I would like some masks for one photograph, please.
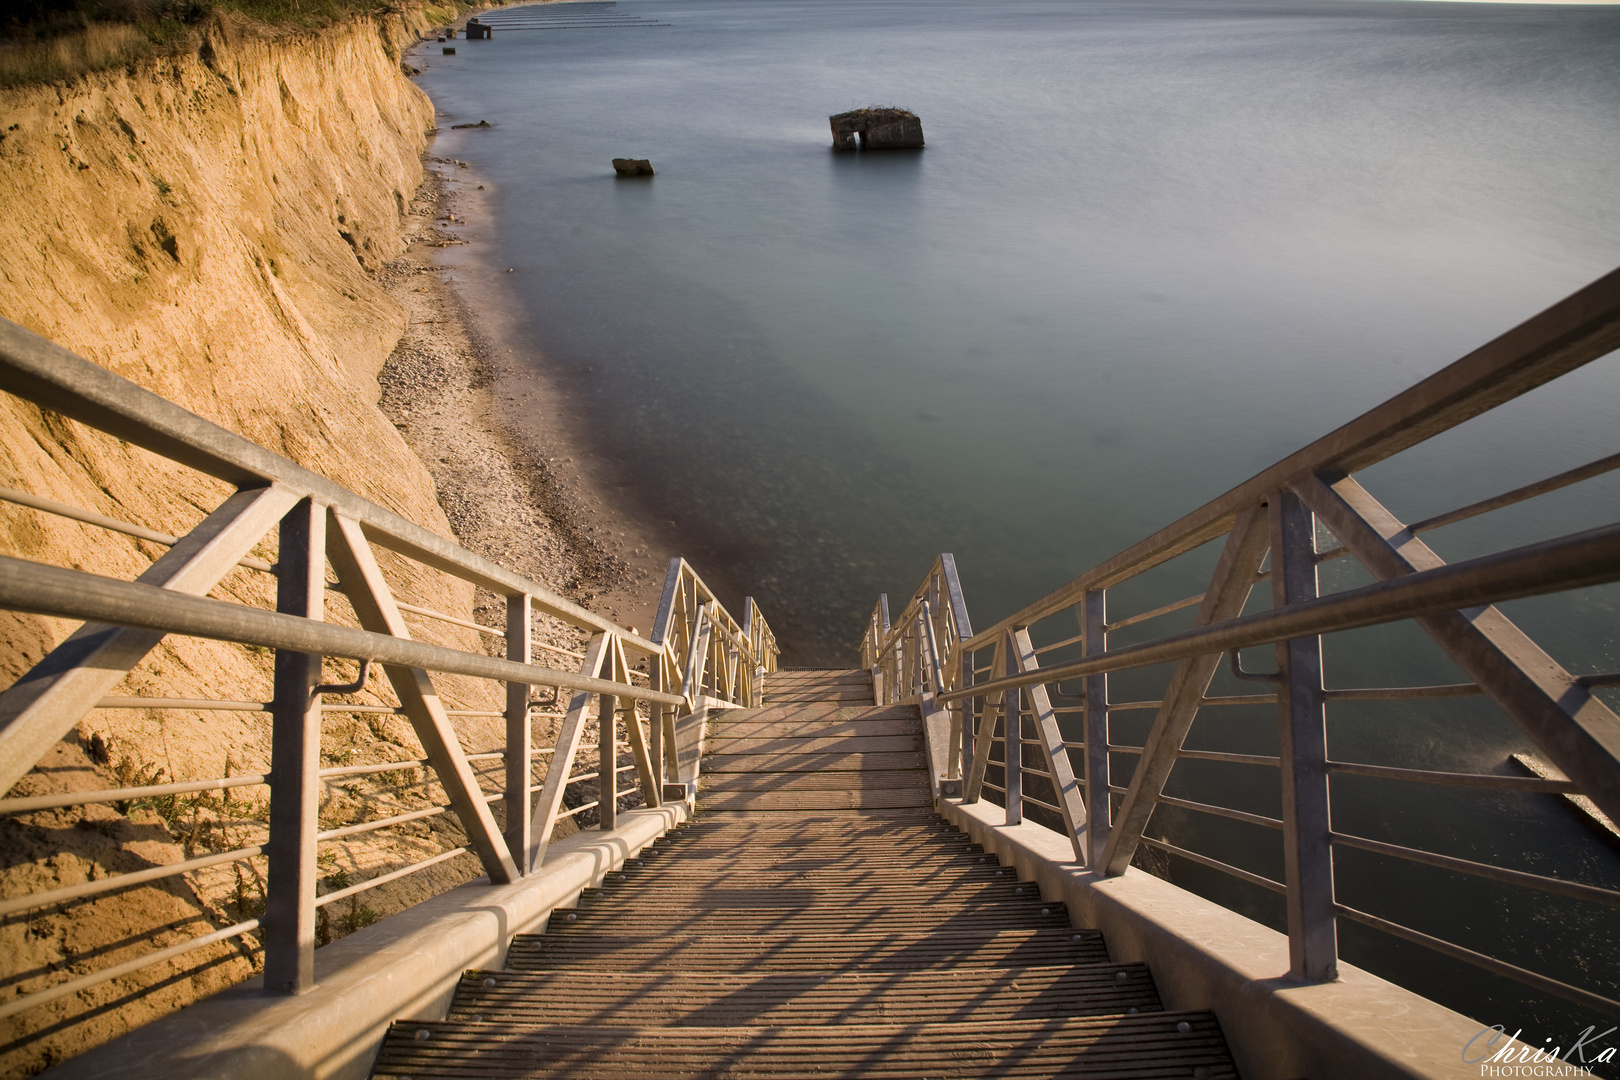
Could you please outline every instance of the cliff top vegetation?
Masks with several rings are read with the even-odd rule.
[[[404,5],[420,9],[432,20],[447,21],[472,5],[464,0],[429,0],[425,3],[394,3],[387,0],[11,0],[0,15],[0,87],[62,81],[90,72],[122,66],[142,58],[183,47],[207,20],[228,13],[268,29],[318,29],[352,16],[400,13]]]

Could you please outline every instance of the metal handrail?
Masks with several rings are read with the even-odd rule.
[[[680,695],[464,651],[202,597],[187,596],[164,589],[0,555],[0,603],[11,610],[146,629],[290,651],[358,659],[524,684],[554,685],[575,690],[680,705],[684,700]]]
[[[312,471],[203,418],[9,321],[0,317],[0,383],[11,394],[241,488],[255,488],[279,481],[360,524],[373,544],[501,595],[528,594],[537,609],[576,625],[618,635],[639,652],[655,652],[655,645],[539,584],[491,562]]]
[[[965,611],[944,620],[945,662],[920,647],[919,615],[939,599],[949,555],[936,560],[891,627],[881,596],[861,642],[862,663],[874,671],[885,702],[908,701],[960,715],[961,758],[948,775],[962,778],[964,803],[996,791],[1011,825],[1023,820],[1024,803],[1063,820],[1079,858],[1106,875],[1122,873],[1142,843],[1288,896],[1291,969],[1296,979],[1332,979],[1337,965],[1336,917],[1350,918],[1618,1017],[1619,1003],[1334,902],[1333,847],[1348,847],[1595,903],[1620,904],[1620,893],[1527,871],[1500,868],[1333,831],[1327,797],[1330,777],[1346,775],[1487,791],[1561,794],[1620,819],[1620,717],[1591,691],[1620,680],[1565,672],[1491,604],[1620,580],[1620,522],[1447,566],[1415,534],[1497,510],[1620,468],[1617,454],[1407,526],[1399,522],[1350,475],[1601,357],[1620,345],[1619,269],[1008,617],[976,633],[968,629]],[[1515,777],[1334,761],[1326,756],[1324,708],[1327,702],[1432,700],[1484,694],[1504,709],[1566,776]],[[1461,668],[1471,681],[1433,686],[1326,688],[1320,674],[1322,634],[1414,619]],[[1215,815],[1281,832],[1287,881],[1276,882],[1144,832],[1159,805]],[[1278,767],[1288,792],[1278,818],[1166,795],[1166,780],[1179,760]],[[1108,589],[1224,535],[1226,547],[1205,591],[1115,620],[1105,616]],[[1271,704],[1277,706],[1283,750],[1276,756],[1181,749],[1193,720],[1204,706]],[[1276,693],[1209,697],[1209,684],[1226,654],[1261,644],[1277,649]],[[1023,762],[1034,728],[1054,787],[1061,787],[1071,750],[1083,758],[1082,800],[1023,795],[1022,777],[1044,772]],[[1156,664],[1176,665],[1163,697],[1149,701],[1109,702],[1108,676]],[[1357,559],[1376,579],[1372,585],[1319,596],[1316,567],[1326,559]],[[1194,627],[1110,649],[1106,634],[1196,606]],[[1117,745],[1108,736],[1109,714],[1130,709],[1155,710],[1154,723],[1142,746]],[[1272,610],[1242,614],[1251,589],[1262,581],[1272,587]],[[1113,782],[1110,760],[1117,753],[1136,758],[1128,786]],[[1343,546],[1316,551],[1317,522],[1325,524]],[[1084,722],[1084,739],[1066,737],[1057,728],[1059,716]],[[1028,635],[1038,625],[1049,640],[1036,648]],[[1048,698],[1060,685],[1068,688],[1055,709]],[[1006,769],[1004,784],[993,783],[990,766]]]
[[[776,637],[751,598],[741,626],[683,560],[675,560],[667,589],[702,601],[701,629],[693,605],[663,609],[653,636],[642,636],[1,318],[0,383],[7,392],[235,486],[237,492],[186,534],[175,535],[26,492],[0,488],[0,500],[160,544],[168,550],[135,582],[0,555],[0,608],[89,622],[0,697],[0,796],[89,710],[97,707],[268,712],[272,717],[273,768],[253,775],[0,800],[0,813],[20,813],[85,803],[181,797],[262,784],[269,789],[266,843],[5,901],[14,908],[56,903],[229,862],[268,857],[265,917],[6,1003],[4,1016],[227,936],[262,934],[266,987],[298,993],[314,978],[309,926],[315,909],[470,851],[493,883],[507,883],[536,870],[559,822],[594,808],[602,829],[614,827],[620,775],[634,771],[643,803],[658,806],[670,771],[657,744],[679,716],[706,699],[757,705],[764,672],[776,668]],[[107,695],[167,633],[276,649],[276,688],[271,702]],[[467,844],[316,898],[313,887],[318,844],[453,812],[467,833]],[[406,715],[427,752],[423,760],[320,769],[302,744],[326,710]],[[320,783],[416,768],[433,771],[437,801],[376,820],[322,830],[313,824]],[[504,629],[398,599],[376,563],[374,546],[507,599]],[[445,708],[428,673],[446,673],[493,681],[505,687],[505,710]],[[412,639],[401,616],[409,614],[506,640],[505,658]],[[276,611],[209,598],[208,593],[238,565],[275,575]],[[468,754],[451,726],[454,716],[506,717],[506,744],[499,752]],[[326,704],[321,694],[361,691],[370,662],[381,663],[400,704]],[[591,637],[584,653],[535,640],[533,617],[549,616]],[[320,669],[325,655],[362,661],[361,678],[343,686],[323,684]],[[345,594],[360,626],[333,624],[320,617],[328,590]],[[598,799],[563,812],[564,789],[588,776],[597,783]],[[532,747],[532,715],[561,719],[556,746]],[[697,686],[683,678],[691,644],[700,637],[707,648]],[[280,554],[274,566],[248,553],[278,530]],[[556,713],[538,712],[529,692],[536,686],[555,688]],[[534,663],[536,649],[580,661],[572,671]],[[604,759],[595,772],[575,773],[576,755],[588,750]],[[504,791],[485,792],[478,779],[499,781],[502,771],[472,764],[504,761]],[[654,752],[650,752],[638,707],[652,714]],[[488,804],[505,801],[507,827],[498,828]],[[587,713],[607,737],[585,742]],[[619,747],[631,749],[636,764],[619,765]],[[651,673],[631,668],[640,657],[651,658]],[[537,786],[534,762],[550,762]]]
[[[1620,580],[1620,527],[1620,522],[1566,537],[1525,546],[1292,605],[1285,609],[1253,613],[1115,650],[1099,656],[1006,676],[941,695],[946,701],[1094,674],[1103,674],[1293,639],[1352,629]]]
[[[1086,591],[1110,587],[1229,532],[1238,514],[1260,503],[1301,476],[1326,471],[1357,472],[1620,348],[1620,273],[1617,269],[1422,381],[1284,459],[1156,533],[975,635],[966,645],[973,650],[989,646],[1008,629],[1027,626],[1077,603]]]

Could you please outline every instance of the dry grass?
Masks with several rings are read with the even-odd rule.
[[[61,81],[85,73],[120,66],[149,53],[153,47],[152,36],[140,27],[123,23],[93,23],[81,30],[42,40],[0,40],[0,87]]]
[[[0,88],[70,80],[84,74],[123,66],[187,40],[198,25],[219,12],[233,12],[265,27],[321,28],[354,16],[387,14],[399,9],[387,0],[35,0],[32,10],[0,14]],[[474,4],[465,0],[428,0],[409,5],[435,22],[450,22]]]

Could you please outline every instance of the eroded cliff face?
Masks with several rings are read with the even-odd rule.
[[[377,374],[404,327],[404,312],[371,277],[399,248],[399,216],[421,178],[420,154],[434,109],[401,71],[401,54],[431,13],[364,19],[317,33],[275,36],[225,19],[210,23],[187,53],[58,86],[0,91],[0,314],[219,424],[279,452],[442,534],[449,534],[428,473],[377,408]],[[0,1002],[256,914],[262,887],[252,866],[112,893],[94,901],[0,917]],[[0,393],[0,483],[168,533],[183,533],[229,494],[226,486]],[[176,808],[100,807],[0,818],[0,896],[17,896],[255,841],[251,829],[230,824],[254,809],[245,802],[189,803],[190,834],[178,827]],[[259,771],[269,767],[269,718],[255,713],[97,710],[11,793],[17,795]],[[247,944],[228,942],[0,1021],[0,1075],[25,1075],[250,974],[259,963]],[[269,655],[182,639],[164,643],[113,693],[268,700]],[[163,547],[0,502],[0,552],[130,579],[163,553]],[[420,749],[400,718],[331,717],[322,746],[330,761],[400,760]],[[73,629],[59,621],[0,612],[0,685],[9,684]],[[384,562],[402,598],[466,615],[472,591],[427,572]],[[273,597],[273,578],[238,569],[212,595],[263,605]],[[491,688],[450,678],[440,688],[450,704],[489,708]],[[421,635],[455,647],[482,649],[476,635],[438,624]],[[336,874],[365,875],[368,856],[360,849]],[[462,729],[470,745],[499,737],[473,723]],[[335,602],[328,617],[344,622],[351,613]],[[274,559],[273,536],[258,554]]]

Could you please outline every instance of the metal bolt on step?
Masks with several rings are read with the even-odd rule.
[[[486,977],[482,982],[483,989],[493,989],[497,984],[497,980],[492,977]]]
[[[1127,972],[1121,971],[1116,973],[1115,981],[1119,983],[1127,982],[1129,977]]]
[[[1046,916],[1050,915],[1050,908],[1044,908],[1040,910],[1042,916]]]
[[[1177,1024],[1176,1029],[1179,1034],[1188,1034],[1192,1032],[1192,1027],[1190,1023],[1186,1021],[1182,1021]]]
[[[577,913],[569,912],[566,916],[566,921],[573,922],[577,920]]]
[[[415,1033],[414,1037],[416,1041],[428,1041],[431,1037],[431,1031],[428,1029],[418,1029]]]

